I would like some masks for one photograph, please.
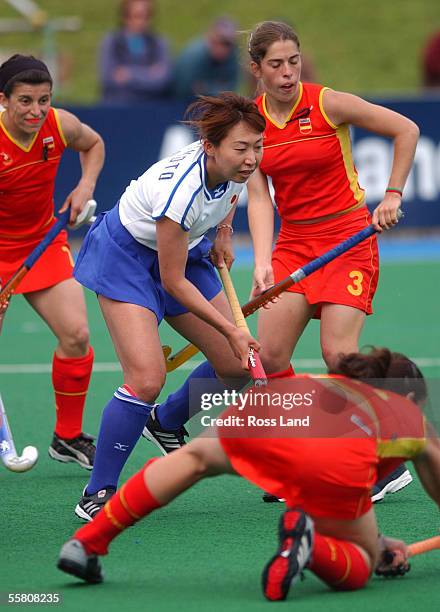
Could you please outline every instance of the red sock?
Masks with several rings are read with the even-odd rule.
[[[364,557],[355,545],[348,541],[341,540],[331,537],[323,536],[319,533],[315,533],[314,548],[313,546],[312,560],[308,567],[313,573],[335,590],[355,590],[365,586],[370,576],[370,569],[368,564]]]
[[[98,513],[92,521],[75,532],[73,538],[80,540],[88,554],[104,555],[108,553],[108,547],[111,541],[124,530],[162,505],[153,496],[145,483],[144,474],[149,465],[158,458],[148,460],[145,466],[127,481],[114,495]]]
[[[295,373],[291,364],[289,367],[285,370],[269,374],[267,374],[267,378],[270,379],[287,379],[295,377]]]
[[[60,438],[71,439],[79,436],[82,431],[82,419],[85,401],[92,370],[94,355],[92,347],[90,345],[88,355],[78,358],[61,358],[54,354],[52,369],[52,381],[55,395],[56,413],[56,421],[55,432]]]

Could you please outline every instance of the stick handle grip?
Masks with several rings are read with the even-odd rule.
[[[440,536],[435,536],[428,539],[413,543],[408,546],[410,556],[413,556],[428,552],[432,550],[439,549],[440,547]]]
[[[249,329],[244,316],[229,272],[226,266],[219,268],[219,274],[221,278],[228,301],[230,305],[236,326],[247,331],[250,334]],[[263,385],[267,385],[267,377],[259,356],[251,347],[249,350],[248,363],[251,376],[257,386]]]
[[[244,316],[234,287],[232,281],[230,274],[226,266],[222,267],[224,268],[219,268],[219,274],[221,278],[228,301],[230,305],[236,326],[240,328],[244,329],[250,333],[249,329]]]

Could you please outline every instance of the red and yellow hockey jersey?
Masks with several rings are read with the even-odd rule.
[[[48,230],[54,217],[54,209],[53,196],[55,179],[61,156],[66,146],[66,141],[61,128],[57,111],[51,107],[44,123],[28,147],[21,146],[7,130],[0,114],[0,243],[5,243],[33,239],[41,239]]]
[[[352,156],[349,126],[345,124],[337,126],[333,124],[323,109],[323,94],[327,88],[316,84],[300,83],[299,97],[292,109],[285,123],[281,125],[271,118],[267,110],[265,94],[256,99],[260,111],[266,119],[266,127],[264,135],[264,155],[260,167],[263,173],[271,177],[275,191],[275,199],[279,214],[283,220],[294,222],[311,220],[329,215],[337,215],[355,208],[364,202],[364,191],[359,185],[357,172]]]

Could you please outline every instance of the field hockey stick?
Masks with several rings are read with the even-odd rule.
[[[38,458],[38,450],[33,446],[26,446],[23,450],[22,456],[18,456],[15,447],[2,399],[0,395],[0,456],[2,461],[6,468],[14,472],[22,472],[30,470],[35,464]]]
[[[414,556],[434,550],[440,549],[440,536],[434,536],[434,537],[413,543],[408,545],[409,556]]]
[[[219,274],[221,278],[228,301],[230,305],[234,320],[237,327],[250,333],[249,329],[242,311],[229,271],[226,266],[219,268]],[[267,377],[258,354],[253,348],[249,348],[248,363],[251,377],[255,386],[262,386],[267,384]]]
[[[8,281],[0,292],[0,304],[7,302],[18,285],[27,273],[51,243],[58,235],[61,231],[67,227],[70,216],[70,207],[59,216],[57,221],[37,246],[28,256],[22,265]],[[90,199],[86,204],[79,217],[83,216],[83,220],[78,224],[78,218],[71,229],[76,229],[83,224],[88,222],[88,220],[93,214],[96,208],[96,202]]]
[[[270,302],[288,289],[342,254],[346,252],[373,235],[378,231],[372,224],[365,228],[305,265],[297,270],[275,285],[244,305],[242,309],[243,315],[246,317],[252,314],[257,310]],[[185,362],[198,353],[199,349],[191,344],[189,344],[173,355],[171,355],[171,347],[167,346],[162,347],[165,359],[167,372],[173,371]],[[403,215],[403,212],[398,215],[399,220]]]

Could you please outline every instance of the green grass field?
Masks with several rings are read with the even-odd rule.
[[[421,53],[428,36],[440,27],[440,6],[437,0],[358,0],[352,3],[342,0],[318,0],[302,2],[288,2],[284,0],[225,0],[220,4],[211,0],[192,0],[190,12],[187,3],[174,0],[157,0],[156,29],[168,37],[174,56],[191,39],[204,32],[213,18],[221,14],[227,14],[234,18],[242,30],[250,30],[257,22],[268,19],[283,19],[293,24],[299,33],[303,50],[316,64],[318,80],[334,88],[365,94],[415,92],[419,90],[421,81],[420,72]],[[26,34],[2,33],[0,46],[3,53],[24,52],[40,53],[54,44],[70,76],[58,98],[64,102],[94,103],[98,97],[98,87],[96,75],[98,45],[105,33],[116,26],[119,0],[76,0],[72,2],[61,2],[57,0],[38,0],[37,4],[52,18],[75,15],[81,18],[82,26],[79,32],[58,34],[50,43],[41,30]],[[0,17],[17,18],[18,14],[3,0],[0,3]],[[240,41],[243,51],[243,61],[247,63],[246,52],[246,37],[243,33]]]
[[[28,444],[37,445],[41,458],[32,471],[22,474],[9,472],[1,466],[0,477],[2,508],[0,591],[57,592],[63,595],[62,610],[145,610],[170,612],[203,610],[239,612],[269,610],[272,605],[264,601],[260,587],[260,573],[265,560],[274,552],[277,519],[283,508],[277,504],[262,504],[259,490],[244,481],[229,476],[203,482],[173,503],[126,532],[113,544],[110,556],[103,560],[106,576],[105,584],[93,587],[83,585],[56,570],[55,563],[60,546],[80,524],[72,511],[88,478],[87,473],[75,465],[55,463],[47,455],[54,419],[49,365],[54,344],[51,335],[21,297],[16,297],[8,312],[1,340],[0,361],[0,388],[18,451]],[[384,264],[375,305],[376,315],[369,318],[362,339],[365,344],[386,345],[419,359],[426,376],[434,380],[440,376],[438,262],[400,265]],[[310,574],[291,591],[288,606],[307,612],[324,609],[329,612],[397,610],[401,612],[419,610],[434,611],[440,608],[439,570],[440,551],[416,558],[410,574],[394,581],[375,578],[364,591],[356,593],[333,593]],[[415,480],[411,486],[376,507],[382,532],[411,541],[433,536],[439,530],[438,511]],[[92,378],[85,422],[85,430],[96,434],[102,408],[121,379],[112,347],[93,296],[88,294],[91,335],[96,355],[97,370]],[[305,334],[294,360],[298,370],[321,370],[317,323],[313,322]],[[124,480],[156,452],[148,442],[141,440],[123,473]],[[234,274],[242,302],[247,298],[250,279],[250,270],[237,268]],[[179,370],[169,375],[164,394],[174,389],[188,372]],[[163,326],[163,339],[179,349],[183,342]]]

